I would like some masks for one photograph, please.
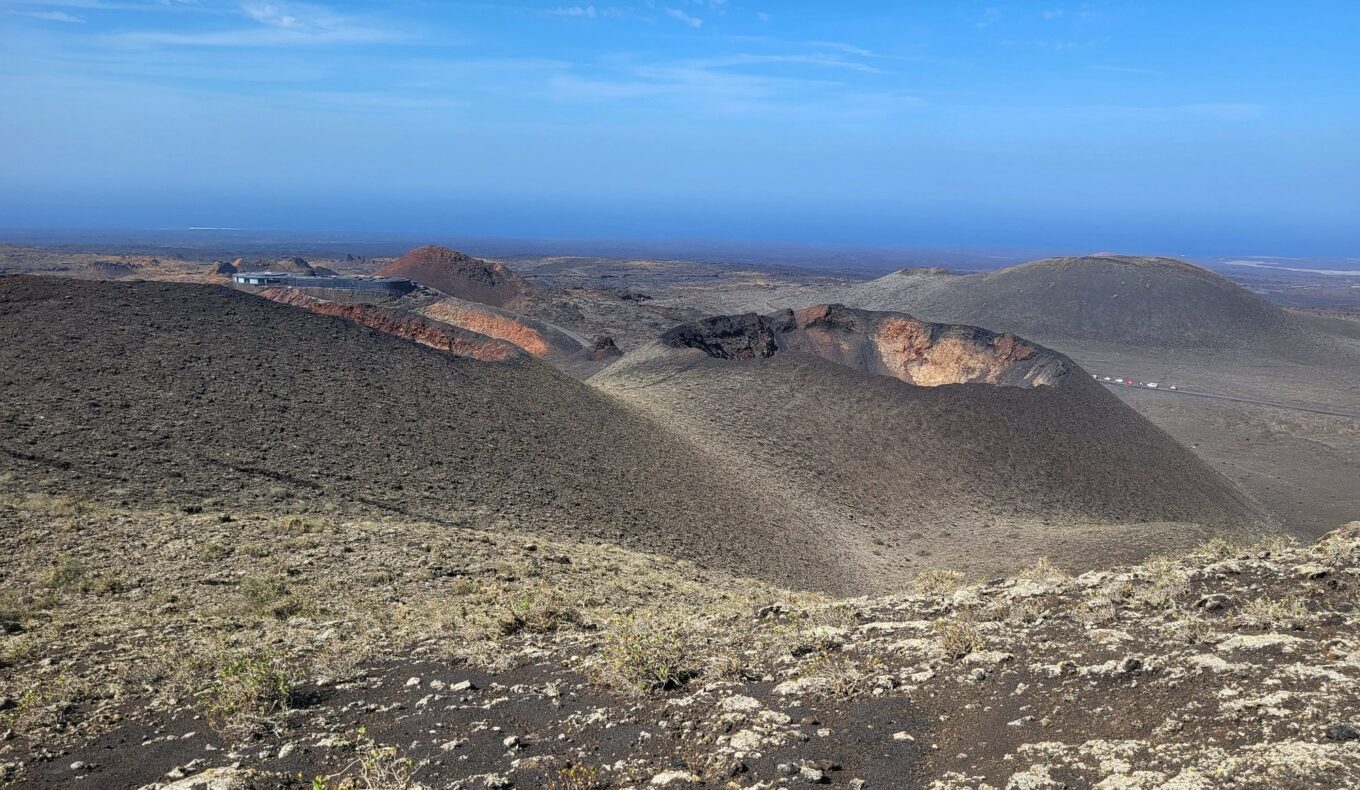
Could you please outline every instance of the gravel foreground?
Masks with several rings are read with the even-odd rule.
[[[925,572],[897,595],[842,600],[785,590],[685,563],[608,546],[402,521],[354,521],[302,514],[130,510],[39,494],[10,494],[0,506],[0,777],[12,787],[169,788],[583,788],[644,787],[1059,788],[1351,787],[1360,782],[1360,521],[1311,545],[1210,543],[1191,553],[1073,577],[1044,561],[1011,578],[977,581],[944,571]]]

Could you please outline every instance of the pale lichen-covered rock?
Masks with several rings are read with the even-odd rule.
[[[764,739],[761,734],[751,729],[739,731],[731,736],[729,743],[731,749],[738,752],[750,752],[757,751],[764,744]]]
[[[1226,673],[1237,672],[1247,669],[1252,665],[1241,663],[1231,663],[1219,656],[1212,654],[1195,654],[1186,659],[1187,664],[1203,671],[1218,673]]]
[[[829,690],[832,685],[832,679],[814,676],[798,678],[782,682],[773,689],[774,693],[781,696],[797,696],[820,693]]]
[[[1035,764],[1022,771],[1012,774],[1007,781],[1006,790],[1060,790],[1066,786],[1051,777],[1049,766]]]
[[[1246,714],[1262,717],[1284,717],[1290,715],[1292,706],[1301,696],[1293,692],[1282,690],[1259,696],[1236,699],[1225,702],[1221,707],[1225,712],[1233,714]]]
[[[722,699],[718,703],[719,709],[725,712],[732,713],[752,714],[761,710],[763,706],[759,701],[751,697],[742,695],[733,695]]]
[[[1286,654],[1290,654],[1312,643],[1308,640],[1284,634],[1263,634],[1255,635],[1248,634],[1232,636],[1215,646],[1217,650],[1226,652],[1241,651],[1258,651],[1276,648]]]

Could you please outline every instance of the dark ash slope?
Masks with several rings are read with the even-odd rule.
[[[402,513],[452,524],[502,525],[613,541],[802,586],[847,589],[855,584],[830,552],[792,543],[789,552],[775,513],[761,513],[692,448],[588,386],[533,360],[491,363],[451,356],[350,322],[310,313],[221,287],[160,283],[109,283],[26,277],[0,278],[0,476],[13,491],[36,490],[136,503],[167,503],[218,510],[340,509],[353,513]]]
[[[784,505],[792,531],[801,530],[852,549],[872,587],[925,563],[991,572],[1045,554],[1074,567],[1089,567],[1201,540],[1206,533],[1190,523],[1233,533],[1251,532],[1261,521],[1253,506],[1222,477],[1059,355],[1072,374],[1045,386],[1010,386],[976,383],[915,386],[888,375],[867,375],[861,366],[825,353],[826,343],[781,348],[787,335],[775,334],[772,353],[727,357],[699,348],[723,343],[697,325],[632,354],[592,379],[607,391],[631,402],[745,476],[746,487]],[[744,324],[759,347],[762,328],[747,315],[719,322],[722,332],[745,339]],[[933,380],[929,371],[913,371],[918,379]],[[781,319],[766,315],[766,326]]]

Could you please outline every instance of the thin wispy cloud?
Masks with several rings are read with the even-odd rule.
[[[1164,72],[1143,68],[1109,65],[1096,65],[1091,68],[1100,71],[1146,75],[1160,75]]]
[[[133,0],[0,0],[0,6],[12,6],[25,11],[24,15],[31,15],[35,10],[38,14],[45,10],[56,9],[71,9],[87,11],[119,12],[126,11],[161,11],[176,8],[201,8],[199,0],[146,0],[140,3]]]
[[[707,68],[724,68],[737,66],[762,65],[797,64],[878,74],[885,73],[880,69],[869,65],[822,53],[800,54],[764,54],[737,53],[693,62],[695,66]]]
[[[618,11],[614,9],[608,9],[598,8],[592,4],[585,6],[574,6],[560,7],[546,12],[550,15],[585,18],[593,18],[618,15]]]
[[[842,42],[828,41],[810,41],[807,45],[819,48],[835,50],[863,57],[879,57],[872,50],[859,46]]]
[[[665,14],[695,29],[700,29],[705,22],[702,18],[688,14],[684,10],[671,7],[667,7],[663,9]]]
[[[47,10],[10,10],[8,14],[25,17],[44,21],[80,24],[86,21],[83,17],[77,16],[63,11]]]
[[[309,22],[305,21],[287,7],[281,4],[271,3],[257,3],[253,2],[243,4],[242,10],[248,17],[262,24],[289,29],[299,29],[312,26]]]
[[[325,6],[260,2],[246,2],[239,7],[239,14],[255,26],[209,31],[133,31],[114,34],[111,41],[121,45],[139,47],[171,46],[180,47],[264,48],[298,46],[375,44],[402,40],[405,36],[370,22],[345,16]]]

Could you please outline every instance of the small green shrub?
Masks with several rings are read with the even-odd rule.
[[[548,790],[602,790],[607,786],[600,776],[600,772],[597,768],[580,765],[571,765],[557,770],[547,786]]]
[[[266,729],[275,715],[288,708],[291,697],[291,685],[287,676],[273,655],[266,652],[222,656],[211,685],[201,693],[207,719],[215,731],[230,736],[242,736],[254,734]]]
[[[643,618],[629,616],[613,622],[607,631],[601,653],[601,659],[610,681],[626,688],[646,693],[656,693],[681,687],[698,674],[690,657],[682,627],[679,623],[664,621],[656,617]]]

